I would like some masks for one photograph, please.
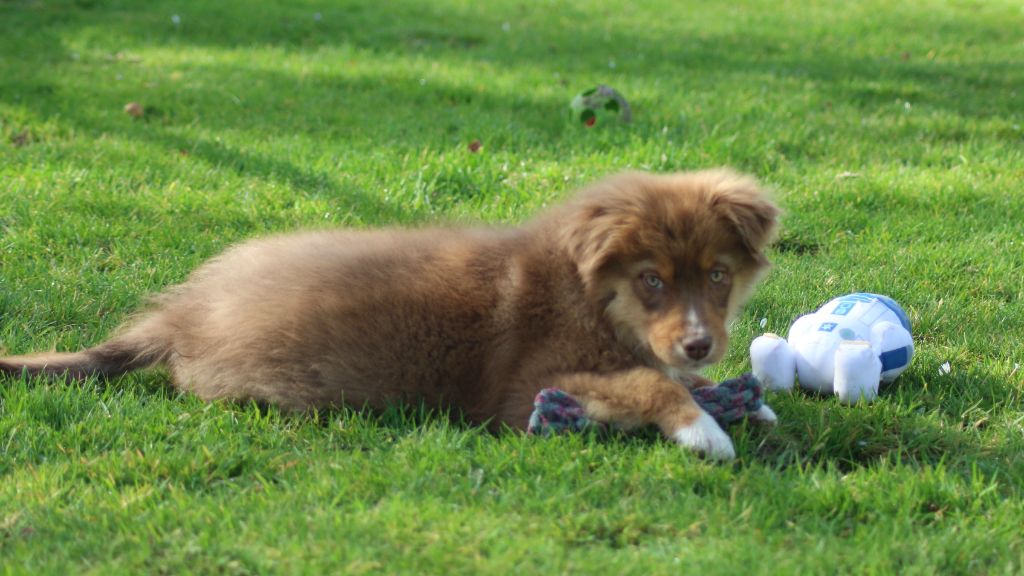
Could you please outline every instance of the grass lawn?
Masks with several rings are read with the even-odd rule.
[[[1024,12],[1018,1],[605,1],[242,1],[0,0],[0,353],[69,349],[99,342],[152,292],[181,280],[200,262],[242,238],[301,228],[413,225],[433,221],[518,222],[585,182],[625,167],[663,171],[732,165],[771,184],[787,212],[773,272],[734,327],[734,349],[710,375],[720,379],[749,370],[746,347],[763,330],[785,332],[791,320],[839,294],[862,290],[888,294],[904,305],[915,327],[914,365],[873,404],[853,407],[802,392],[768,397],[781,422],[772,431],[741,424],[730,429],[740,457],[733,466],[706,462],[651,434],[605,439],[585,435],[544,439],[488,433],[408,408],[380,415],[339,410],[308,419],[231,403],[208,405],[166,389],[160,371],[71,386],[8,379],[0,382],[0,573],[262,573],[1015,574],[1024,569]],[[631,101],[636,121],[585,128],[567,119],[571,96],[600,82],[614,86]],[[138,119],[122,111],[130,101],[144,105]]]

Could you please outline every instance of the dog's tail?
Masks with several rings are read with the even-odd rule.
[[[76,352],[50,352],[0,358],[0,374],[14,375],[38,375],[76,379],[84,379],[90,376],[112,377],[165,362],[171,354],[171,344],[160,318],[155,314],[144,319],[119,335],[97,346]]]

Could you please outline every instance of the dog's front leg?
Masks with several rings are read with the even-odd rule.
[[[710,458],[725,460],[736,458],[732,441],[712,417],[697,404],[687,388],[656,370],[648,368],[635,368],[628,370],[603,374],[593,373],[579,373],[560,375],[550,385],[568,392],[582,405],[588,417],[601,422],[613,423],[620,426],[633,427],[651,424],[657,425],[666,436],[681,445],[699,452]]]

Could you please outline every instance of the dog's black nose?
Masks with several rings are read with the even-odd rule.
[[[702,337],[694,338],[689,340],[684,343],[683,347],[686,354],[691,360],[700,360],[704,358],[709,354],[712,344],[712,339],[708,336],[704,336]]]

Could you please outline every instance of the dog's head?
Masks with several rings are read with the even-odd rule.
[[[753,179],[726,169],[659,176],[637,173],[620,174],[585,191],[569,205],[569,222],[561,231],[561,242],[574,262],[588,295],[613,325],[619,338],[665,369],[692,373],[723,358],[728,342],[727,326],[769,266],[763,251],[775,236],[779,211]]]

